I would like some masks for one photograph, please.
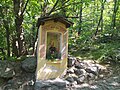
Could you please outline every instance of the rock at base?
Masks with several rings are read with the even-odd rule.
[[[31,72],[32,73],[33,71],[34,73],[37,65],[36,58],[34,57],[30,57],[28,58],[23,61],[22,62],[22,68],[27,72]]]
[[[15,72],[12,65],[8,62],[6,61],[0,61],[0,77],[3,78],[7,79],[12,78],[15,74]]]

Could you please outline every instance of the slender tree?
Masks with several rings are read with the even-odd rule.
[[[18,41],[16,41],[14,40],[16,39],[12,40],[18,43],[17,49],[18,49],[18,53],[12,52],[17,56],[19,56],[23,54],[24,52],[24,48],[25,44],[24,46],[24,40],[23,27],[22,26],[24,14],[27,4],[29,1],[29,0],[26,1],[26,4],[25,1],[26,0],[13,0],[14,10],[15,20],[16,32],[17,36],[16,34],[17,38],[16,40]],[[15,51],[16,51],[16,50],[12,50]]]
[[[4,8],[0,7],[0,15],[3,19],[3,25],[6,31],[6,35],[7,49],[7,55],[9,58],[10,54],[10,37],[9,24],[9,20],[7,16],[8,16],[8,11],[9,13],[8,8],[6,5]]]
[[[119,0],[113,0],[114,2],[114,6],[112,19],[112,23],[111,26],[113,30],[116,26],[116,15],[118,10],[119,4]]]
[[[83,4],[83,0],[81,0],[80,8],[80,12],[79,21],[79,26],[78,35],[80,35],[82,28],[82,10]]]
[[[103,20],[103,15],[104,5],[106,1],[107,0],[102,0],[101,5],[101,12],[99,20],[97,26],[96,30],[94,34],[95,37],[98,33],[100,24],[100,22],[101,24]],[[103,25],[102,23],[101,25],[101,31],[103,29]]]
[[[9,26],[8,22],[4,20],[4,26],[6,31],[6,35],[7,47],[7,56],[10,57],[10,37]]]

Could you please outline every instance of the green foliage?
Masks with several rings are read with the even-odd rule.
[[[110,61],[115,62],[119,62],[119,53],[115,53],[115,51],[119,50],[120,46],[120,25],[119,20],[120,22],[120,15],[118,14],[120,11],[120,7],[117,11],[116,16],[116,23],[115,21],[116,26],[113,28],[112,29],[113,23],[113,21],[112,21],[114,17],[113,18],[114,11],[113,13],[115,3],[111,0],[110,2],[106,1],[104,5],[103,18],[102,16],[103,20],[100,24],[99,28],[98,26],[98,31],[97,36],[94,36],[95,32],[96,32],[96,28],[98,24],[99,19],[101,14],[101,10],[102,0],[98,1],[99,0],[89,1],[86,5],[87,0],[84,0],[83,3],[82,22],[82,27],[79,23],[79,18],[73,18],[69,20],[72,20],[74,23],[74,25],[71,30],[71,27],[69,33],[69,54],[72,54],[78,57],[83,58],[92,59],[97,60],[101,62],[108,62]],[[76,6],[72,7],[71,5],[70,10],[69,16],[79,16],[79,15],[80,4],[78,4]],[[79,37],[77,34],[77,33],[79,29],[80,26],[82,30]],[[72,13],[72,10],[76,11],[74,12],[76,13]],[[110,56],[112,60],[109,60]],[[102,27],[102,23],[103,21],[103,26]],[[118,6],[119,8],[119,5]]]
[[[87,42],[82,45],[80,45],[79,49],[77,51],[73,52],[73,56],[74,54],[75,56],[87,59],[99,60],[97,61],[107,63],[112,62],[116,63],[120,62],[120,36],[116,35],[117,36],[106,35],[108,36],[104,35],[101,35],[103,36],[99,36],[95,39],[97,40],[91,41],[89,41]]]
[[[45,16],[57,13],[60,15],[68,17],[68,19],[74,23],[74,25],[73,26],[69,28],[69,54],[72,54],[79,57],[93,59],[101,61],[107,61],[109,57],[115,58],[120,56],[119,55],[115,55],[119,52],[114,52],[120,48],[120,20],[120,14],[119,0],[115,0],[117,1],[116,7],[117,5],[118,9],[116,12],[116,16],[114,16],[115,12],[114,11],[114,5],[115,5],[113,0],[107,1],[104,4],[103,15],[102,19],[98,28],[97,36],[94,37],[96,30],[100,17],[102,8],[102,4],[104,0],[29,0],[24,13],[24,18],[22,24],[23,33],[25,38],[25,42],[27,51],[34,51],[30,49],[32,48],[33,50],[35,40],[36,40],[37,29],[36,24],[38,17]],[[14,4],[13,4],[12,0],[2,0],[0,4],[0,48],[4,48],[4,55],[2,51],[0,51],[0,58],[3,59],[5,58],[11,60],[17,60],[17,56],[12,57],[13,43],[13,38],[16,38],[17,33],[15,29],[16,29],[15,24],[15,13],[13,9]],[[11,54],[10,52],[10,57],[7,56],[7,42],[6,37],[7,35],[5,27],[7,25],[8,25],[10,34],[10,39],[9,37],[10,43],[10,48]],[[82,5],[82,23],[80,23],[80,8]],[[78,37],[78,33],[80,27],[81,29],[80,34]],[[113,26],[113,21],[115,17],[115,26]],[[28,0],[24,0],[26,4],[26,2]],[[7,24],[4,23],[5,20]],[[25,6],[21,7],[24,8],[24,7]],[[19,57],[22,58],[22,57],[23,56]],[[114,60],[117,61],[117,59]]]

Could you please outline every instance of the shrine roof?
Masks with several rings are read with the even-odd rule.
[[[61,16],[57,15],[59,16],[55,16],[53,15],[51,16],[47,16],[39,18],[38,17],[37,26],[38,27],[41,25],[45,25],[43,24],[47,21],[54,20],[54,22],[60,22],[66,25],[66,28],[70,27],[70,26],[74,24],[72,22],[67,20],[65,17]]]

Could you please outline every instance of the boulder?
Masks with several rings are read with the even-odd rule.
[[[68,58],[68,65],[66,66],[71,67],[74,65],[74,64],[76,60],[76,58],[71,56],[69,57]]]
[[[75,74],[79,76],[80,75],[85,75],[86,73],[87,72],[83,69],[77,69],[73,72],[75,72]]]
[[[27,72],[32,72],[30,73],[35,72],[37,64],[36,58],[34,57],[28,57],[30,58],[26,58],[23,62],[22,60],[22,69],[26,71]]]
[[[72,76],[68,76],[67,78],[66,76],[66,80],[70,82],[70,83],[74,82],[74,78]]]
[[[21,76],[22,73],[21,62],[17,61],[19,62],[14,62],[13,64],[14,70],[16,75],[14,76]]]
[[[34,81],[33,81],[33,78],[31,77],[31,75],[30,75],[31,73],[26,73],[25,72],[21,74],[21,76],[14,77],[12,79],[9,80],[5,84],[3,88],[3,90],[5,89],[5,90],[9,90],[8,88],[10,88],[11,90],[34,90],[33,87],[34,86]],[[24,74],[25,73],[25,74]],[[27,77],[26,76],[27,76]]]
[[[84,75],[80,76],[77,80],[77,84],[80,84],[85,82],[86,77]]]
[[[64,90],[60,88],[66,88],[66,87],[69,82],[66,81],[61,79],[54,79],[56,80],[51,80],[39,81],[35,82],[35,86],[34,89],[37,90]]]
[[[34,90],[34,86],[26,85],[22,88],[19,88],[19,90]]]
[[[12,78],[15,74],[15,72],[13,66],[9,63],[11,62],[5,61],[0,61],[0,77],[2,78],[6,78],[7,79]]]
[[[77,61],[75,63],[75,68],[80,69],[84,69],[85,67],[84,63]]]
[[[49,83],[41,81],[37,81],[36,83],[35,81],[35,87],[34,88],[35,90],[39,90],[46,87],[51,87],[51,85]]]
[[[5,85],[4,84],[3,90],[18,90],[18,89],[22,84],[22,82],[19,86],[17,82],[19,81],[17,80],[19,79],[14,78],[9,80],[8,80]]]
[[[95,80],[96,79],[96,75],[95,75],[91,73],[87,74],[87,78],[90,82],[90,80]]]
[[[75,69],[75,67],[70,67],[72,68],[67,69],[67,73],[69,74],[73,74]]]
[[[86,70],[86,72],[91,73],[95,75],[98,75],[98,70],[99,72],[98,67],[94,66],[95,67],[88,67],[84,70]]]
[[[58,78],[54,80],[50,83],[53,85],[60,87],[66,87],[69,82],[66,81]]]
[[[3,90],[16,90],[18,89],[14,86],[10,84],[6,84],[3,88]]]

